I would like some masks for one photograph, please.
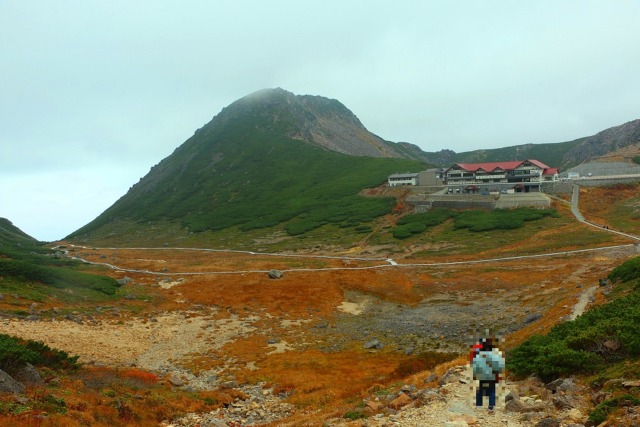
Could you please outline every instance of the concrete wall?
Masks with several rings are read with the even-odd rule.
[[[423,201],[418,201],[412,202],[417,212],[423,212],[436,207],[455,209],[505,209],[529,206],[539,208],[548,208],[552,205],[549,197],[541,193],[520,193],[518,194],[501,194],[497,196],[492,195],[488,196],[468,194],[440,195],[433,195],[429,196]]]

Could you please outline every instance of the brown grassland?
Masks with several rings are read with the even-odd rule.
[[[401,266],[393,266],[383,260],[391,250],[387,238],[362,240],[363,246],[346,248],[328,254],[319,249],[317,255],[365,255],[379,260],[348,259],[307,257],[269,256],[259,254],[153,249],[130,249],[72,248],[72,254],[94,262],[113,264],[121,269],[148,270],[139,272],[93,267],[96,271],[117,278],[129,277],[133,280],[120,289],[117,298],[108,303],[82,303],[67,307],[53,299],[37,303],[42,318],[37,323],[7,318],[0,323],[0,331],[42,341],[51,346],[78,355],[84,366],[72,373],[46,372],[46,384],[28,387],[27,397],[40,405],[22,405],[10,396],[2,396],[0,425],[67,426],[155,425],[185,413],[210,411],[243,396],[239,387],[221,388],[211,391],[192,391],[171,385],[168,373],[157,368],[163,356],[177,369],[197,373],[215,372],[220,379],[251,384],[263,383],[287,394],[286,400],[295,406],[295,414],[285,421],[290,425],[320,425],[326,417],[340,416],[352,407],[373,387],[393,387],[406,382],[418,384],[434,369],[439,372],[464,359],[464,337],[444,333],[425,341],[429,346],[437,342],[461,357],[435,368],[418,363],[418,354],[406,354],[392,331],[381,339],[386,345],[380,350],[365,349],[362,344],[371,336],[361,333],[387,312],[419,313],[429,303],[452,315],[436,319],[439,325],[469,329],[481,323],[497,327],[520,325],[507,335],[504,346],[508,349],[534,333],[544,333],[570,312],[582,292],[635,252],[632,246],[571,254],[572,250],[631,244],[632,240],[573,221],[568,207],[559,202],[554,205],[561,217],[529,223],[513,237],[506,232],[472,233],[463,230],[457,235],[447,224],[398,244],[391,257]],[[638,234],[638,186],[582,189],[580,208],[587,219]],[[473,300],[482,300],[493,309],[473,324],[463,313]],[[518,255],[539,255],[551,252],[562,252],[555,256],[440,265],[435,262],[474,261]],[[6,298],[0,301],[2,311],[30,310],[31,301]],[[544,316],[538,321],[523,327],[524,315],[538,311]],[[79,323],[55,315],[60,312],[81,315],[85,322]],[[282,279],[270,279],[265,271],[276,269],[284,271]],[[504,311],[512,318],[499,318]]]

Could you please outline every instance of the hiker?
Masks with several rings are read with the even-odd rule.
[[[489,411],[492,412],[496,404],[496,386],[501,378],[500,376],[503,372],[505,368],[505,361],[500,350],[496,347],[494,347],[492,338],[484,338],[479,341],[478,346],[474,346],[475,353],[472,362],[473,379],[478,381],[478,386],[476,392],[476,406],[483,407],[483,397],[486,395],[489,399]]]

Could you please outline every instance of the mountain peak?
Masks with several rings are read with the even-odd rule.
[[[231,122],[242,122],[264,131],[278,133],[283,136],[321,147],[325,149],[349,155],[371,157],[403,157],[392,144],[369,132],[352,112],[338,100],[312,95],[298,95],[280,88],[271,88],[257,91],[243,97],[226,107],[206,127],[227,125]]]

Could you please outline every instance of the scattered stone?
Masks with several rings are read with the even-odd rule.
[[[29,363],[27,363],[24,367],[20,368],[13,376],[13,378],[19,381],[24,383],[35,384],[45,384],[41,376],[34,366]]]
[[[168,380],[173,385],[177,387],[183,386],[184,385],[184,381],[180,378],[176,376],[172,375],[171,375]]]
[[[611,397],[611,393],[609,393],[600,391],[595,393],[591,396],[591,400],[594,405],[598,405],[599,404],[605,400],[609,399]]]
[[[377,339],[375,339],[365,343],[363,346],[366,349],[381,349],[383,348],[383,344]]]
[[[640,380],[636,380],[632,381],[626,381],[622,382],[622,386],[627,388],[636,387],[640,387]]]
[[[442,386],[449,382],[450,382],[451,378],[454,373],[454,370],[451,368],[447,370],[447,371],[442,377],[439,381],[439,385]]]
[[[129,300],[135,300],[136,298],[136,296],[132,294],[128,294],[124,296],[124,299]]]
[[[21,394],[25,392],[25,386],[14,379],[8,374],[0,369],[0,392],[5,392],[12,393]]]
[[[385,405],[379,402],[375,401],[368,401],[366,404],[366,406],[372,410],[373,412],[377,412],[381,410],[385,407]]]
[[[428,383],[437,380],[438,377],[436,373],[434,372],[432,372],[429,376],[424,379],[424,383]]]
[[[541,420],[536,424],[535,423],[535,427],[560,427],[561,423],[558,419],[550,417],[546,417]]]
[[[120,285],[125,285],[131,282],[132,280],[132,279],[126,276],[125,277],[117,280],[117,283]]]
[[[515,412],[519,413],[528,411],[528,406],[524,404],[521,400],[514,398],[512,398],[512,399],[506,402],[505,405],[505,410],[508,412]]]
[[[552,398],[552,402],[555,407],[560,410],[564,410],[573,408],[573,405],[566,396],[555,396]]]
[[[393,400],[389,403],[389,407],[394,408],[392,409],[398,410],[412,402],[412,400],[406,393],[402,392],[401,392],[398,397]]]
[[[527,315],[524,320],[525,325],[526,324],[529,324],[534,322],[539,319],[543,317],[542,316],[540,313],[533,313],[528,315]]]
[[[273,269],[268,272],[268,277],[272,279],[279,279],[283,277],[283,273],[281,271]]]

